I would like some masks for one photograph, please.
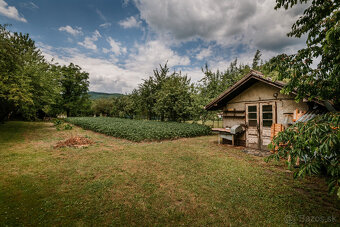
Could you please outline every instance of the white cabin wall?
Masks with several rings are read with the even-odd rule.
[[[296,108],[303,111],[307,111],[308,107],[307,103],[302,102],[296,103],[293,95],[286,95],[280,93],[280,89],[259,81],[244,91],[236,97],[228,102],[227,105],[222,110],[233,109],[240,111],[246,111],[245,107],[246,103],[254,103],[254,104],[267,101],[276,103],[276,123],[283,124],[285,119],[284,113],[293,113]],[[245,119],[247,118],[235,118],[229,117],[227,118],[223,117],[223,127],[231,127],[237,124],[246,124]],[[239,139],[245,140],[245,134]],[[277,98],[274,97],[274,93],[278,94]]]

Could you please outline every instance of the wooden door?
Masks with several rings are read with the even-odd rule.
[[[259,105],[257,104],[246,104],[246,123],[248,127],[247,126],[246,135],[246,146],[252,148],[256,149],[260,149],[260,140],[259,121]]]
[[[270,144],[271,140],[270,135],[271,137],[271,127],[273,123],[276,123],[275,119],[276,119],[275,103],[271,102],[272,103],[260,103],[259,108],[260,116],[260,123],[259,121],[260,128],[260,132],[259,130],[260,136],[260,149],[264,150],[268,150],[268,144]]]

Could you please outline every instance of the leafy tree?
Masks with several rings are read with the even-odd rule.
[[[199,117],[203,122],[203,123],[207,120],[215,120],[218,112],[210,111],[206,111],[204,108],[205,105],[215,98],[221,93],[227,89],[234,84],[250,71],[250,67],[247,65],[237,65],[237,59],[233,60],[228,67],[224,72],[218,71],[214,72],[209,69],[206,63],[205,67],[201,69],[204,74],[203,78],[199,82],[198,87],[196,92],[198,96],[194,100],[195,111],[193,113],[194,119],[197,120],[197,113],[201,114]]]
[[[269,158],[270,160],[274,158],[278,160],[283,157],[288,159],[289,166],[294,166],[298,159],[301,159],[299,166],[295,170],[294,177],[303,177],[307,175],[326,175],[330,192],[336,192],[340,198],[340,191],[339,187],[340,183],[340,167],[339,163],[340,141],[340,114],[334,113],[329,113],[323,116],[319,116],[305,123],[301,122],[291,126],[283,132],[278,134],[272,141],[271,149],[278,148],[276,153]]]
[[[205,110],[204,108],[207,103],[211,100],[209,97],[202,95],[201,91],[200,91],[202,87],[200,86],[195,86],[197,87],[193,87],[191,94],[192,98],[192,104],[191,109],[192,107],[191,113],[191,117],[194,122],[201,120],[203,124],[209,119],[211,119],[213,114],[217,114],[214,112]]]
[[[286,9],[293,7],[299,3],[310,3],[302,16],[297,20],[288,36],[294,36],[300,38],[303,34],[307,34],[306,48],[300,50],[295,54],[289,55],[283,54],[271,59],[270,64],[272,68],[278,74],[277,79],[286,81],[287,83],[283,90],[284,94],[295,90],[297,94],[296,100],[300,100],[306,97],[310,99],[315,98],[321,101],[326,100],[331,100],[338,109],[340,103],[339,99],[340,91],[340,38],[340,10],[339,12],[340,2],[329,0],[325,1],[291,0],[276,0],[276,9],[283,7]],[[337,191],[340,198],[339,179],[340,171],[339,158],[340,150],[339,146],[340,134],[339,130],[340,124],[340,118],[339,114],[331,113],[308,122],[295,124],[278,135],[272,142],[272,147],[278,146],[278,152],[271,157],[274,158],[291,156],[290,164],[294,163],[298,157],[301,161],[296,171],[295,176],[301,176],[324,173],[328,179],[329,187],[331,192]],[[314,61],[317,61],[317,66],[313,67]]]
[[[124,110],[127,117],[132,119],[136,118],[140,109],[140,104],[141,106],[140,100],[138,96],[138,91],[135,89],[134,89],[131,94],[127,95],[127,96],[125,99],[125,101]]]
[[[68,66],[64,66],[60,67],[61,78],[60,82],[61,88],[61,95],[58,100],[58,102],[56,106],[60,113],[65,112],[68,117],[73,116],[83,115],[87,115],[90,109],[91,104],[89,98],[88,92],[89,88],[89,73],[82,71],[80,67],[72,63]]]
[[[203,78],[199,81],[200,85],[201,94],[206,97],[213,99],[217,97],[221,93],[237,82],[239,80],[247,73],[250,71],[250,67],[247,64],[246,66],[242,65],[237,65],[237,59],[233,60],[228,67],[224,72],[219,71],[213,72],[209,69],[207,63],[204,68],[201,69],[204,74]]]
[[[34,41],[30,39],[28,34],[16,33],[17,32],[11,33],[6,30],[6,26],[0,26],[0,112],[0,120],[7,118],[12,114],[20,115],[26,119],[35,119],[39,113],[42,114],[48,114],[51,108],[50,108],[59,92],[58,81],[58,76],[53,70],[51,65],[46,62],[39,49],[36,48]]]
[[[163,84],[169,76],[168,73],[169,73],[169,69],[166,62],[164,66],[160,65],[160,69],[154,69],[154,74],[147,79],[143,81],[143,83],[139,85],[138,92],[140,96],[140,105],[142,114],[146,115],[148,120],[154,119],[158,116],[163,122],[164,118],[164,113],[158,113],[159,115],[156,114],[154,110],[155,110],[154,106],[157,101],[156,93],[160,90],[162,89]]]
[[[128,118],[133,119],[136,114],[135,100],[133,98],[134,95],[132,94],[128,95],[125,95],[116,99],[116,107],[118,117],[124,118]]]
[[[153,110],[154,109],[155,99],[155,88],[153,79],[150,76],[148,79],[144,80],[142,84],[140,84],[138,89],[140,97],[140,103],[141,103],[140,107],[141,115],[142,115],[146,116],[148,120],[151,120],[154,116],[155,114]]]
[[[259,64],[261,60],[261,55],[262,55],[260,50],[257,50],[254,56],[252,65],[252,69],[258,70],[260,66]],[[261,64],[262,66],[262,61]]]
[[[157,91],[156,96],[155,111],[161,118],[161,120],[167,119],[171,121],[184,121],[190,118],[192,98],[191,100],[190,78],[188,80],[187,76],[183,76],[179,73],[174,72],[172,75],[163,80],[161,88]]]
[[[340,104],[340,36],[340,1],[329,0],[321,1],[299,0],[301,1],[291,0],[276,0],[276,5],[275,9],[293,7],[300,3],[309,3],[309,7],[305,10],[303,15],[293,24],[291,32],[287,35],[300,38],[303,35],[307,34],[306,48],[301,49],[295,54],[289,55],[283,54],[276,57],[271,60],[274,69],[279,72],[278,80],[287,80],[288,83],[283,90],[286,94],[292,91],[297,91],[297,101],[307,97],[311,98],[317,98],[323,100],[332,100],[338,108]],[[317,63],[316,67],[313,66]]]
[[[94,114],[97,115],[105,115],[110,116],[112,112],[115,102],[115,98],[101,98],[99,99],[93,100],[92,103],[91,108]]]

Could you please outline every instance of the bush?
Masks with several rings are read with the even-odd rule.
[[[72,130],[73,127],[69,124],[65,124],[64,129],[65,130]]]
[[[64,122],[62,120],[56,119],[53,121],[54,126],[58,126],[62,124]]]
[[[290,166],[294,165],[299,157],[300,163],[295,170],[294,177],[303,177],[306,175],[317,175],[321,174],[326,176],[330,192],[332,193],[336,191],[339,198],[340,198],[340,167],[339,163],[340,145],[340,113],[329,113],[324,115],[315,117],[315,118],[305,123],[301,122],[293,125],[277,135],[273,140],[270,148],[278,147],[277,152],[270,156],[268,160],[273,158],[277,159],[284,158],[288,158],[288,165]]]
[[[96,118],[86,117],[76,117],[72,118],[67,118],[66,121],[79,126],[85,129],[91,130],[108,135],[112,136],[126,139],[137,142],[142,141],[164,140],[167,139],[175,139],[183,137],[192,137],[196,136],[209,135],[211,131],[210,127],[197,124],[193,124],[172,122],[163,122],[151,121],[137,120],[114,118],[100,117]]]

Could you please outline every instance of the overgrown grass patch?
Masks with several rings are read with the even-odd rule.
[[[86,129],[112,136],[138,142],[143,141],[163,140],[172,139],[176,139],[186,137],[193,137],[198,136],[209,135],[211,132],[210,128],[207,126],[196,124],[169,122],[148,121],[144,120],[136,120],[116,118],[100,117],[95,118],[93,117],[75,117],[71,118],[67,118],[66,121]]]

